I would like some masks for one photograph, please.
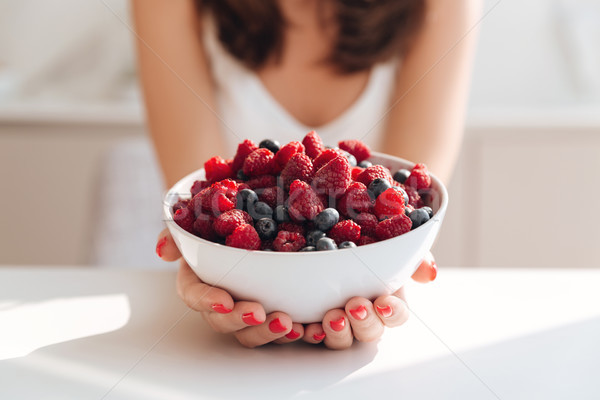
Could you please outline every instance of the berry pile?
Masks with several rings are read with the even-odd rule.
[[[227,160],[217,156],[210,159],[204,164],[206,181],[195,181],[191,188],[192,199],[181,199],[173,205],[173,219],[183,229],[207,240],[243,249],[288,252],[329,250],[361,246],[398,236],[427,222],[433,215],[432,209],[426,205],[431,192],[431,180],[425,164],[416,164],[411,170],[401,169],[392,174],[385,166],[372,164],[368,159],[372,153],[365,144],[357,140],[343,140],[334,148],[326,148],[317,133],[312,131],[300,142],[291,142],[283,146],[274,140],[264,140],[257,145],[248,139],[239,144],[234,158]]]

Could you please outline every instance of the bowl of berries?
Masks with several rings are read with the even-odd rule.
[[[308,133],[303,140],[282,145],[272,140],[264,140],[257,145],[248,139],[240,143],[233,159],[212,158],[200,169],[181,179],[165,194],[164,218],[175,242],[187,263],[204,282],[225,289],[237,300],[259,301],[267,312],[280,311],[287,312],[296,323],[320,322],[327,310],[342,307],[353,296],[372,298],[397,290],[409,279],[432,246],[438,233],[447,208],[448,194],[441,181],[428,172],[425,165],[374,152],[358,140],[343,140],[335,147],[326,147],[315,131]]]

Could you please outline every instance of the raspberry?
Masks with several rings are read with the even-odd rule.
[[[380,220],[404,213],[404,198],[403,194],[399,191],[393,188],[389,188],[380,194],[376,199],[374,208],[375,214]]]
[[[270,174],[273,169],[273,164],[274,154],[269,150],[265,148],[259,148],[248,155],[245,160],[243,166],[243,173],[249,177]]]
[[[172,206],[172,210],[174,214],[178,209],[187,208],[190,202],[190,200],[188,199],[180,199]]]
[[[312,188],[305,182],[298,180],[291,182],[288,201],[288,211],[290,216],[294,221],[298,222],[306,220],[311,220],[324,209],[323,203]]]
[[[412,226],[410,218],[404,214],[397,215],[391,218],[379,222],[376,228],[376,235],[379,240],[383,240],[392,238],[400,235],[410,231]]]
[[[371,156],[371,152],[369,147],[361,141],[357,140],[343,140],[338,143],[339,148],[348,152],[353,155],[358,163],[370,157]]]
[[[190,203],[190,207],[194,212],[195,216],[198,217],[205,213],[209,213],[209,215],[217,215],[228,210],[235,208],[236,202],[236,198],[238,190],[237,185],[234,181],[227,179],[219,182],[216,182],[193,197]]]
[[[273,247],[276,251],[285,252],[294,252],[298,251],[305,246],[306,242],[305,238],[300,234],[295,232],[283,231],[279,231],[277,236],[273,242]]]
[[[339,201],[338,206],[338,211],[343,215],[352,217],[360,212],[371,212],[373,207],[373,201],[369,195],[366,186],[359,182],[353,182],[348,188],[345,193]]]
[[[399,186],[403,187],[409,198],[409,205],[410,205],[415,209],[419,208],[423,206],[423,202],[416,188],[409,186],[401,185]]]
[[[275,186],[277,185],[277,178],[272,175],[262,175],[251,179],[246,182],[249,188],[253,189],[253,190],[261,188],[265,188]]]
[[[273,250],[273,240],[262,240],[261,246],[261,250]]]
[[[318,157],[316,157],[313,163],[314,169],[316,171],[320,170],[319,169],[330,161],[339,156],[342,155],[338,150],[334,149],[326,149],[321,153],[320,153]]]
[[[290,184],[297,179],[309,183],[313,176],[313,164],[310,158],[305,153],[298,153],[293,155],[280,174],[281,180],[282,178],[284,188],[289,189]]]
[[[304,145],[306,154],[314,160],[324,149],[323,141],[322,140],[315,131],[310,131],[303,139],[302,144]]]
[[[357,245],[360,246],[368,244],[375,243],[376,241],[373,237],[366,235],[362,235],[359,239]]]
[[[294,155],[298,153],[304,153],[305,148],[300,142],[294,141],[282,146],[279,151],[275,155],[275,163],[277,168],[277,172],[282,170],[290,159]]]
[[[330,197],[336,198],[343,195],[351,182],[351,175],[350,166],[347,159],[342,156],[338,156],[326,164],[316,172],[312,183],[318,193],[323,193]]]
[[[331,238],[339,245],[341,243],[346,241],[350,241],[355,242],[359,240],[361,233],[361,227],[352,220],[346,220],[337,223],[328,233]]]
[[[364,168],[358,167],[352,167],[351,172],[352,180],[356,181],[356,179],[360,173],[362,173],[364,170]]]
[[[237,227],[226,239],[226,245],[229,246],[243,249],[254,250],[259,250],[261,247],[261,241],[256,231],[253,226],[248,224],[244,224]]]
[[[274,186],[257,191],[260,201],[264,202],[270,206],[271,208],[275,208],[278,204],[283,204],[284,200],[284,190],[277,186]]]
[[[390,184],[393,184],[393,179],[389,170],[381,165],[375,165],[367,168],[357,176],[356,181],[363,183],[367,188],[371,182],[376,178],[380,178],[388,180]]]
[[[239,226],[252,223],[252,218],[249,214],[244,211],[237,209],[232,209],[221,214],[214,220],[213,227],[215,232],[219,235],[224,237],[232,234],[235,229]]]
[[[193,229],[194,219],[195,219],[192,211],[187,208],[181,208],[176,211],[173,216],[173,220],[183,229],[191,233]]]
[[[361,234],[364,236],[375,236],[376,227],[379,221],[376,215],[369,213],[360,213],[353,219],[357,224],[361,226]]]
[[[248,155],[259,147],[252,141],[247,139],[238,145],[237,151],[233,160],[232,165],[232,169],[236,172],[242,168],[245,160]]]
[[[232,177],[232,172],[231,167],[227,164],[225,160],[218,156],[215,156],[204,163],[205,174],[208,181],[212,183],[218,181]]]
[[[196,219],[193,226],[193,230],[196,235],[204,239],[211,241],[215,241],[218,239],[217,235],[214,230],[212,225],[214,217],[202,216]]]
[[[204,189],[210,186],[210,183],[207,181],[196,180],[193,184],[190,190],[192,197],[199,193]]]
[[[278,225],[278,231],[284,231],[295,232],[300,234],[304,236],[306,232],[306,231],[303,225],[291,222],[283,222]]]
[[[419,163],[414,166],[409,176],[405,182],[405,186],[410,186],[416,188],[417,190],[422,189],[428,189],[431,185],[431,179],[428,172],[427,168],[425,164]]]

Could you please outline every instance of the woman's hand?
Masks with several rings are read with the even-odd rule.
[[[385,326],[390,327],[399,326],[407,320],[409,312],[406,305],[402,288],[390,295],[381,296],[372,302],[365,298],[355,297],[349,300],[344,309],[334,309],[327,312],[322,322],[305,325],[293,323],[289,316],[282,312],[276,312],[266,315],[263,306],[257,302],[240,301],[236,302],[225,290],[211,286],[201,281],[185,261],[181,258],[177,279],[177,292],[188,307],[199,312],[207,322],[215,331],[223,333],[232,333],[244,347],[256,347],[271,342],[282,344],[296,341],[301,339],[312,344],[324,343],[330,349],[344,349],[350,347],[355,339],[359,341],[374,341],[382,335]],[[160,233],[155,252],[165,261],[174,261],[182,257],[167,228]],[[413,279],[420,282],[428,282],[435,279],[437,269],[430,253],[414,274]]]

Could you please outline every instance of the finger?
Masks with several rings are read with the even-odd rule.
[[[385,327],[382,321],[377,315],[372,303],[368,299],[360,297],[354,297],[348,301],[345,307],[346,314],[351,325],[351,329],[355,338],[362,342],[369,342],[379,339],[383,333]]]
[[[410,313],[407,305],[404,299],[403,289],[402,288],[392,295],[386,295],[378,297],[373,303],[373,304],[378,316],[384,325],[388,327],[394,327],[402,325],[408,318]]]
[[[305,342],[313,344],[317,344],[322,343],[326,336],[321,323],[315,323],[307,325],[304,329],[304,335],[302,338]]]
[[[301,339],[304,335],[304,329],[303,325],[298,323],[294,323],[292,327],[292,330],[284,336],[276,340],[275,343],[282,344],[284,344],[296,341]]]
[[[224,314],[229,313],[233,310],[234,306],[233,298],[224,290],[203,283],[191,269],[186,262],[182,259],[180,263],[180,267],[177,275],[176,286],[178,294],[187,306],[196,311],[213,311]]]
[[[283,337],[291,331],[292,327],[292,320],[287,314],[280,312],[274,312],[267,316],[265,323],[255,326],[245,328],[234,333],[234,335],[243,346],[251,348],[263,345]]]
[[[335,309],[329,311],[326,313],[322,323],[323,329],[326,335],[324,342],[327,347],[331,349],[345,349],[350,347],[353,342],[353,335],[344,310],[339,309]]]
[[[437,266],[434,259],[433,255],[429,251],[428,253],[415,272],[412,276],[414,280],[421,283],[425,283],[433,281],[437,275]]]
[[[166,228],[159,234],[156,246],[156,252],[159,257],[165,261],[174,261],[180,258],[181,254],[174,241],[169,231]]]
[[[212,311],[204,313],[204,318],[215,331],[222,333],[227,333],[234,332],[249,326],[254,326],[262,324],[266,320],[266,316],[263,306],[255,302],[240,301],[235,304],[232,311],[228,313],[221,313],[217,311]]]

